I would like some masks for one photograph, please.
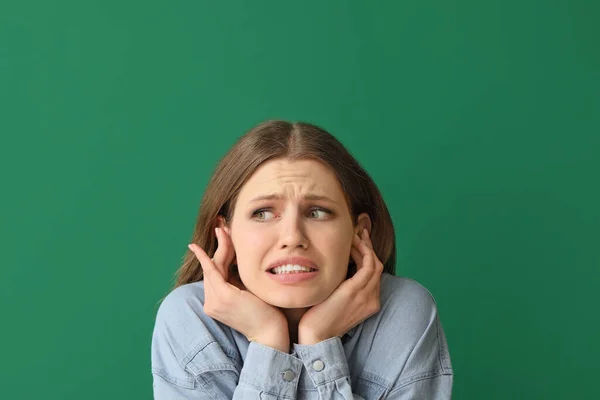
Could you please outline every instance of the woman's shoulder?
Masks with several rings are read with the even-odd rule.
[[[176,287],[170,291],[162,300],[157,310],[154,331],[155,336],[169,335],[177,339],[176,347],[181,347],[182,352],[187,345],[193,339],[190,330],[191,326],[196,331],[194,337],[207,331],[207,326],[210,322],[209,317],[205,315],[203,311],[204,295],[204,287],[203,282],[195,282]]]
[[[382,306],[390,302],[397,306],[406,307],[417,307],[421,309],[425,308],[428,309],[435,307],[435,301],[433,296],[429,290],[422,284],[413,279],[405,277],[392,275],[388,273],[383,273],[381,280],[381,300]]]
[[[200,281],[182,285],[175,288],[164,298],[158,308],[156,315],[156,328],[158,329],[162,327],[167,328],[172,332],[176,334],[180,341],[184,343],[205,337],[205,340],[228,341],[231,333],[229,328],[218,321],[208,316],[204,311],[205,292],[204,291],[204,281]]]
[[[161,302],[158,311],[158,315],[167,314],[172,315],[173,311],[174,313],[185,311],[181,308],[202,309],[204,301],[204,281],[197,281],[199,282],[188,283],[177,287],[171,290],[164,298]]]
[[[204,281],[199,281],[182,285],[172,290],[163,300],[158,308],[153,335],[153,364],[156,368],[169,364],[164,361],[169,355],[178,364],[196,372],[196,373],[215,364],[230,365],[232,369],[234,364],[239,363],[239,356],[232,330],[204,313]]]
[[[381,283],[381,307],[379,312],[367,321],[377,331],[375,335],[378,340],[388,340],[392,338],[396,343],[411,344],[415,345],[428,329],[437,328],[438,312],[435,300],[429,290],[422,284],[412,279],[383,273]]]
[[[156,314],[156,326],[168,325],[170,329],[184,329],[185,325],[189,324],[191,320],[205,320],[210,317],[205,315],[203,311],[204,295],[204,282],[200,281],[181,285],[171,290],[161,301]]]
[[[217,365],[235,371],[240,359],[231,329],[206,315],[203,308],[204,300],[204,281],[182,285],[172,290],[163,300],[158,308],[152,339],[152,369],[154,373],[171,382],[184,387],[194,387],[194,382],[187,373],[197,375]]]
[[[157,311],[154,332],[154,337],[168,337],[173,351],[182,359],[189,357],[195,352],[211,343],[217,342],[221,345],[227,347],[235,347],[229,345],[232,341],[231,332],[229,328],[205,314],[204,309],[204,282],[200,281],[182,285],[172,290],[162,301]]]
[[[418,380],[452,373],[446,340],[439,319],[436,303],[430,291],[422,284],[412,279],[383,273],[381,283],[381,307],[379,312],[364,322],[360,339],[370,350],[366,360],[361,362],[362,370],[368,372],[369,376],[383,377],[388,382],[392,382],[395,389]],[[392,390],[391,386],[387,389]]]

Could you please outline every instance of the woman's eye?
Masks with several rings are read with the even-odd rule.
[[[326,218],[329,216],[330,212],[320,208],[315,208],[310,210],[310,216],[311,218],[322,219]]]
[[[271,219],[272,217],[273,212],[268,210],[262,209],[261,210],[257,210],[253,213],[253,217],[261,221],[263,221]]]
[[[276,217],[274,212],[270,210],[266,209],[260,209],[253,212],[252,217],[259,221],[267,221],[272,219]],[[309,218],[316,219],[326,219],[332,214],[329,211],[321,208],[312,208],[309,212]]]

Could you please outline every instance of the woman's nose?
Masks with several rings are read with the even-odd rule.
[[[282,230],[280,234],[280,248],[285,248],[294,249],[298,247],[308,248],[308,240],[301,219],[298,215],[287,215],[280,223]]]

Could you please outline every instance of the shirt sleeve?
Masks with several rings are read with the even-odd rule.
[[[239,387],[243,387],[245,392],[250,393],[255,393],[256,397],[249,397],[247,398],[274,399],[297,399],[297,388],[301,371],[303,365],[300,359],[294,354],[288,354],[275,349],[252,341],[249,346],[239,380]]]
[[[311,380],[315,385],[319,394],[319,400],[344,400],[361,399],[352,393],[349,368],[343,345],[339,337],[334,337],[312,345],[302,345],[294,344],[294,350],[299,356]]]

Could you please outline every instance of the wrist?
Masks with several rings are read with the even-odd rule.
[[[331,335],[320,334],[317,332],[306,329],[299,328],[298,335],[298,344],[305,345],[313,345],[317,343],[321,342],[331,337]]]
[[[278,337],[260,337],[253,341],[260,344],[274,349],[285,353],[289,353],[290,349],[289,338],[285,339]]]
[[[249,338],[248,337],[249,341],[254,341],[262,345],[273,348],[277,350],[285,353],[289,353],[290,349],[290,341],[286,323],[286,327],[280,326],[276,327],[271,330],[262,330],[259,335],[257,335],[253,338]]]

